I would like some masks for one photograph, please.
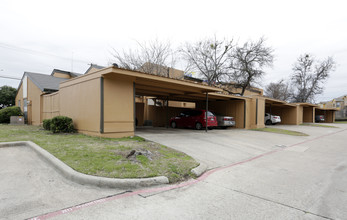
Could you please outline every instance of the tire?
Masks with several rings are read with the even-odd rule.
[[[229,127],[225,126],[220,127],[223,129],[227,129]]]
[[[267,120],[265,124],[268,125],[272,125],[272,121],[271,120]]]
[[[202,128],[202,124],[198,122],[195,124],[195,129],[197,130],[201,130]]]
[[[177,128],[177,125],[175,121],[171,122],[171,128]]]

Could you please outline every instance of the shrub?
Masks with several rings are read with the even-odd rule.
[[[43,122],[43,128],[46,130],[50,130],[51,128],[51,121],[53,120],[49,119],[44,119]]]
[[[50,130],[54,133],[70,133],[75,132],[74,125],[73,127],[73,122],[71,118],[64,116],[56,116],[51,119],[50,128]]]
[[[20,107],[14,106],[12,107],[7,107],[3,109],[0,110],[0,123],[10,123],[10,117],[13,116],[21,116],[23,115],[21,111]]]

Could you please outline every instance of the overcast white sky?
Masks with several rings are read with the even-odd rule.
[[[317,0],[307,0],[277,1],[273,0],[213,1],[180,1],[156,1],[152,0],[142,1],[108,1],[104,0],[92,1],[52,0],[48,1],[40,0],[21,1],[15,0],[0,0],[0,75],[20,77],[27,71],[50,74],[54,68],[83,73],[88,69],[89,63],[107,65],[112,57],[110,52],[113,48],[120,50],[136,46],[136,40],[141,42],[155,39],[171,41],[174,46],[178,46],[187,41],[192,42],[215,35],[220,38],[233,38],[241,42],[248,40],[256,40],[263,35],[267,40],[267,45],[275,49],[275,61],[272,69],[267,70],[267,74],[263,81],[264,87],[267,83],[290,77],[292,65],[300,54],[311,53],[320,60],[332,55],[338,64],[325,86],[325,91],[316,101],[323,101],[347,94],[347,2],[342,0],[327,1]],[[9,85],[17,88],[20,81],[0,78],[0,86]]]

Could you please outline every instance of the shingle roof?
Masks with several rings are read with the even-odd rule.
[[[50,75],[42,74],[39,73],[25,72],[25,75],[42,91],[58,91],[59,89],[59,84],[64,81],[68,80],[69,79],[54,77]]]
[[[90,67],[86,70],[85,74],[89,72],[91,68],[92,70],[92,68],[101,69],[105,68],[107,67],[97,65],[95,64],[90,64]]]
[[[84,74],[81,74],[73,72],[66,71],[58,69],[54,69],[51,74],[52,75],[56,72],[57,72],[69,75],[73,77],[77,77],[82,75]]]

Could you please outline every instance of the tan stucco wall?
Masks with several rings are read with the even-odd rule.
[[[52,75],[55,77],[59,78],[63,78],[70,79],[71,78],[70,75],[56,72]]]
[[[43,105],[42,114],[42,120],[47,119],[49,119],[60,115],[60,97],[59,92],[55,92],[57,93],[47,94],[42,96]]]
[[[133,93],[134,89],[133,84],[134,78],[130,77],[126,77],[116,76],[112,77],[107,75],[104,79],[104,134],[110,133],[122,135],[120,134],[124,133],[133,135],[134,129],[134,97]]]
[[[148,107],[147,117],[146,120],[148,120],[152,121],[152,125],[155,127],[165,127],[166,125],[171,126],[168,124],[170,118],[179,115],[180,112],[187,110],[186,108],[180,108],[170,107],[169,106],[168,111],[165,106],[158,107],[160,106],[147,105]],[[168,117],[168,121],[167,119]]]
[[[23,105],[24,107],[23,94],[23,84],[21,84],[20,88],[19,88],[15,99],[16,101],[15,105],[18,106],[18,101],[20,101],[20,106],[22,113],[24,110]]]
[[[167,104],[171,107],[186,108],[195,108],[195,103],[189,102],[185,102],[173,101],[169,101],[169,104]]]
[[[43,94],[39,88],[28,78],[28,99],[30,102],[30,104],[28,106],[28,123],[34,125],[40,125],[40,124],[42,121],[41,115],[42,113],[42,109],[41,94]]]
[[[98,135],[100,130],[100,75],[92,75],[94,76],[78,77],[60,84],[60,89],[59,93],[60,99],[60,115],[69,117],[73,119],[75,128],[82,133],[87,133],[93,135]]]
[[[287,106],[273,106],[272,105],[271,110],[272,115],[277,115],[281,117],[281,123],[279,124],[296,125],[299,123],[298,116],[298,109],[295,105],[295,107]],[[268,106],[266,106],[266,113],[270,113],[270,107]]]
[[[265,126],[264,118],[265,112],[265,101],[264,97],[255,97],[257,98],[253,98],[252,101],[254,103],[252,107],[251,107],[254,114],[257,114],[257,117],[253,125],[251,122],[251,125],[250,125],[252,129],[255,128],[264,128]],[[257,100],[258,98],[258,106],[256,111],[256,109]]]
[[[239,128],[244,128],[245,125],[244,120],[244,101],[242,100],[232,100],[228,101],[209,101],[209,105],[208,109],[211,111],[228,116],[230,116],[234,117],[236,126],[234,127]],[[206,102],[197,102],[196,104],[197,108],[205,109],[206,107]],[[246,128],[250,126],[251,120],[250,118],[247,118],[250,113],[251,112],[247,112],[246,123]],[[251,103],[247,103],[245,104],[249,104]]]
[[[303,118],[303,122],[308,123],[313,123],[314,121],[314,107],[303,107],[303,114],[302,112]]]
[[[297,110],[297,120],[296,124],[299,125],[303,123],[304,121],[304,115],[303,117],[304,111],[304,107],[299,105],[298,104],[296,108]]]

